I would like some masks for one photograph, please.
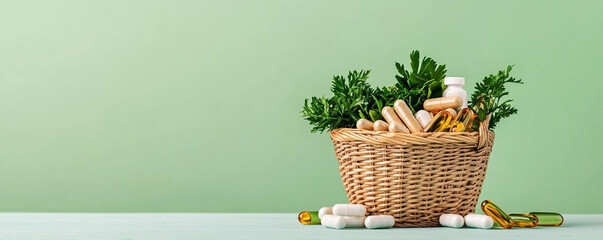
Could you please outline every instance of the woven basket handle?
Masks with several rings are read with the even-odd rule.
[[[480,124],[479,129],[478,145],[477,148],[479,150],[487,146],[489,138],[489,123],[491,116],[491,114],[488,114],[485,120]]]

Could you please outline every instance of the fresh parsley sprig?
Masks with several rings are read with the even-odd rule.
[[[348,73],[347,77],[341,76],[333,76],[331,88],[334,97],[313,97],[305,100],[301,116],[313,125],[312,132],[322,132],[339,128],[354,127],[356,122],[361,118],[369,119],[373,121],[382,120],[381,109],[386,106],[392,106],[396,100],[401,99],[405,101],[414,113],[422,108],[423,103],[427,98],[440,97],[445,87],[442,82],[446,73],[445,65],[439,65],[431,58],[425,57],[421,60],[419,51],[413,51],[410,55],[410,71],[406,70],[403,64],[395,63],[399,73],[396,77],[397,83],[390,87],[372,88],[367,82],[370,71],[353,71]]]
[[[367,107],[372,96],[372,90],[370,86],[366,81],[371,70],[368,71],[357,71],[349,72],[347,78],[343,76],[334,76],[332,82],[331,90],[335,96],[329,98],[323,97],[314,97],[305,100],[302,112],[302,116],[313,125],[312,132],[329,130],[346,127],[353,127],[357,120],[370,113]]]
[[[513,100],[508,99],[501,102],[501,99],[509,94],[509,93],[506,89],[505,83],[510,83],[523,84],[522,80],[509,76],[513,66],[508,66],[506,70],[501,70],[495,75],[492,74],[486,77],[480,82],[476,83],[475,90],[471,96],[471,100],[470,105],[479,119],[479,122],[483,122],[489,113],[491,116],[489,123],[489,129],[493,130],[501,119],[506,118],[517,113],[518,110],[510,104]]]

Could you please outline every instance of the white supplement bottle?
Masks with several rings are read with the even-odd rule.
[[[444,85],[448,86],[447,87],[442,93],[442,97],[452,97],[456,96],[461,98],[463,102],[461,109],[466,108],[468,107],[467,93],[463,88],[464,84],[465,86],[465,81],[464,77],[447,77],[445,78],[444,79]]]

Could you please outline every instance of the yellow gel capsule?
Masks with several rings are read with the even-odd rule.
[[[452,116],[450,112],[446,111],[441,111],[436,114],[426,126],[425,128],[425,132],[440,132],[444,131],[450,127],[449,124],[452,120]]]
[[[535,227],[538,223],[538,221],[539,221],[537,217],[531,214],[509,214],[509,215],[513,221],[515,227],[526,228],[531,228]]]
[[[463,108],[465,109],[460,110],[455,118],[450,125],[450,132],[465,132],[472,128],[476,115],[474,115],[473,111],[468,108]]]
[[[298,218],[299,222],[305,225],[315,225],[322,224],[318,215],[318,211],[304,211],[300,213],[299,212]]]
[[[504,211],[495,204],[492,202],[488,200],[484,200],[481,204],[481,208],[484,213],[489,216],[500,226],[506,229],[508,229],[512,228],[514,224],[513,219],[507,215]]]

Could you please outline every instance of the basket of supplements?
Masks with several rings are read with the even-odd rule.
[[[372,88],[367,81],[370,71],[352,71],[347,76],[335,76],[332,81],[332,97],[314,97],[306,99],[302,112],[305,119],[313,125],[313,132],[329,131],[339,165],[340,175],[350,204],[357,204],[366,207],[366,216],[377,215],[388,215],[393,217],[396,227],[423,227],[440,226],[439,218],[443,213],[465,215],[474,212],[479,197],[494,139],[493,131],[500,119],[508,117],[517,112],[509,99],[504,99],[508,94],[506,84],[523,82],[510,76],[511,66],[476,83],[474,91],[469,97],[464,89],[465,79],[461,77],[446,77],[446,66],[437,64],[431,57],[420,58],[418,50],[410,54],[410,69],[396,62],[398,74],[394,85],[390,87]]]

